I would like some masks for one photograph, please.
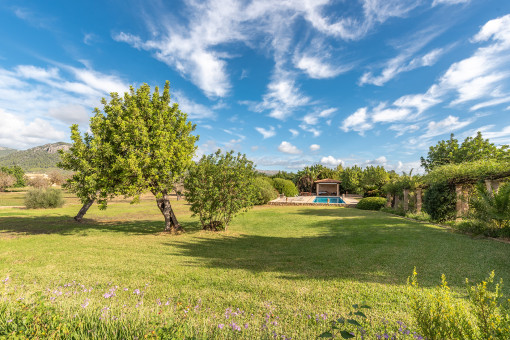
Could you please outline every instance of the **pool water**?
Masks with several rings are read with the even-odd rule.
[[[341,203],[345,203],[342,199],[341,197],[329,197],[323,196],[325,197],[316,197],[313,202],[313,203],[334,203],[336,204]],[[329,198],[329,202],[328,201]]]

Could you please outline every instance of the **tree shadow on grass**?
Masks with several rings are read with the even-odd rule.
[[[510,255],[510,246],[494,243],[478,242],[463,235],[457,235],[442,229],[433,228],[399,219],[390,219],[375,215],[379,219],[360,226],[360,219],[339,219],[335,222],[308,224],[304,228],[324,228],[329,231],[316,236],[294,237],[280,237],[253,235],[227,236],[216,238],[195,237],[196,242],[182,242],[176,240],[166,245],[178,248],[174,255],[193,258],[188,265],[237,270],[245,270],[255,273],[276,273],[277,277],[292,280],[311,279],[326,280],[351,279],[356,281],[403,285],[412,273],[414,267],[418,268],[420,285],[425,286],[436,286],[440,281],[440,274],[445,273],[452,286],[463,286],[466,277],[476,281],[484,279],[492,269],[498,275],[509,281],[510,265],[504,259]],[[358,213],[343,212],[348,216],[355,217]]]
[[[147,220],[125,221],[109,221],[89,219],[85,219],[81,222],[74,221],[73,217],[69,215],[65,216],[30,216],[0,217],[0,237],[5,236],[48,234],[73,235],[79,234],[86,237],[87,232],[93,231],[116,232],[133,235],[158,234],[164,232],[164,220]],[[182,221],[180,223],[186,233],[194,233],[202,229],[198,222]]]

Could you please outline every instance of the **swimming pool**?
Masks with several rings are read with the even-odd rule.
[[[314,203],[330,203],[334,204],[345,203],[342,199],[341,197],[328,197],[325,196],[321,197],[316,197],[313,202]]]

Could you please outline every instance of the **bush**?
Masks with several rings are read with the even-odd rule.
[[[442,278],[442,284],[433,291],[419,289],[416,278],[416,270],[408,281],[411,309],[417,325],[425,339],[510,339],[510,311],[507,304],[502,304],[503,299],[501,287],[502,279],[499,284],[494,282],[494,272],[483,282],[473,286],[469,286],[469,282],[466,278],[468,301],[454,299],[443,273]]]
[[[33,189],[28,191],[25,198],[25,206],[30,209],[43,208],[52,208],[63,207],[64,201],[61,190],[50,188],[46,189]]]
[[[216,153],[202,157],[195,165],[190,168],[184,182],[184,187],[186,191],[186,197],[194,216],[198,216],[203,229],[216,231],[222,229],[226,230],[230,221],[241,211],[245,211],[253,205],[255,190],[253,185],[255,174],[252,162],[247,159],[245,155],[238,154],[234,155],[233,151],[222,154],[219,149]]]
[[[11,175],[15,177],[15,182],[12,186],[16,188],[23,187],[26,185],[25,174],[24,170],[19,166],[14,166],[12,167],[2,167],[0,168],[0,172],[6,173]]]
[[[421,213],[407,213],[406,212],[405,217],[421,221],[430,221],[431,219],[429,215],[428,214],[424,212],[419,212]]]
[[[278,193],[275,189],[272,184],[272,180],[267,177],[257,177],[254,181],[254,185],[256,193],[255,192],[254,203],[256,205],[260,205],[265,204],[274,199],[278,197]]]
[[[7,188],[12,186],[16,183],[16,179],[13,175],[0,171],[0,191],[4,191]]]
[[[274,178],[273,181],[273,185],[276,190],[281,194],[283,194],[288,197],[293,197],[298,195],[299,193],[296,187],[292,181],[279,178]]]
[[[449,220],[453,220],[456,216],[456,197],[455,190],[451,186],[446,183],[437,183],[432,185],[425,191],[423,202],[423,208],[426,213],[428,213],[433,221],[443,222]]]
[[[50,180],[44,177],[40,176],[34,176],[36,177],[29,178],[28,181],[28,185],[38,189],[50,187]]]
[[[368,197],[361,199],[358,203],[356,207],[363,210],[379,210],[384,207],[386,203],[386,199],[381,197]]]
[[[68,176],[66,176],[63,172],[56,170],[54,170],[49,173],[48,174],[49,180],[51,184],[60,185],[61,185],[67,180]]]

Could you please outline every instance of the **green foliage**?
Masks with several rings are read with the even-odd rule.
[[[411,212],[405,213],[405,217],[413,219],[420,221],[430,221],[431,219],[430,215],[429,215],[425,212],[421,211],[423,212],[417,213],[413,213]]]
[[[276,190],[281,194],[283,194],[287,197],[293,197],[298,195],[299,193],[296,187],[291,181],[283,179],[278,178],[274,178],[276,179],[273,179],[273,185]]]
[[[422,176],[416,175],[412,176],[412,171],[408,174],[404,172],[401,176],[395,174],[382,188],[382,191],[393,196],[397,195],[401,198],[403,198],[403,193],[404,189],[415,190],[422,182]]]
[[[482,182],[477,185],[477,195],[470,200],[470,205],[473,210],[473,214],[474,218],[489,225],[495,225],[495,227],[499,229],[506,228],[510,228],[510,183],[505,183],[499,188],[498,192],[489,192]]]
[[[481,160],[457,164],[450,164],[437,167],[422,178],[424,182],[430,185],[434,183],[444,182],[453,183],[472,183],[487,179],[496,179],[510,176],[510,160],[497,160],[491,159],[489,160]]]
[[[45,208],[43,209],[51,208],[55,208],[62,207],[65,202],[63,198],[61,190],[53,188],[49,188],[45,189],[33,189],[28,191],[25,197],[24,203],[27,208],[30,209]]]
[[[198,216],[203,228],[213,230],[226,229],[229,223],[236,214],[251,207],[256,199],[257,194],[254,187],[255,174],[253,163],[247,159],[245,155],[238,154],[234,155],[233,151],[223,154],[219,150],[214,154],[202,157],[198,163],[190,168],[185,180],[186,199],[190,204],[190,210]],[[281,179],[276,180],[285,181]]]
[[[356,165],[351,167],[345,168],[341,174],[342,187],[348,192],[353,193],[362,193],[361,182],[363,174],[363,170],[358,166]]]
[[[260,205],[265,204],[274,199],[278,197],[278,193],[273,186],[271,178],[259,176],[255,178],[253,185],[254,185],[255,192],[254,205]]]
[[[488,139],[483,139],[481,132],[478,132],[476,137],[467,137],[459,147],[458,140],[454,138],[454,134],[451,134],[450,139],[446,141],[440,141],[435,146],[431,146],[426,159],[421,156],[421,165],[429,172],[441,166],[449,164],[458,164],[466,162],[472,162],[482,160],[487,160],[492,159],[501,161],[510,159],[510,150],[508,145],[504,145],[498,148],[495,144],[490,143]]]
[[[330,329],[324,332],[317,337],[322,338],[335,338],[334,334],[337,333],[341,338],[346,339],[356,338],[359,334],[363,340],[366,331],[362,327],[362,323],[366,323],[367,317],[363,310],[371,309],[371,307],[364,304],[360,305],[356,304],[351,306],[355,310],[348,313],[348,318],[340,317],[332,321]]]
[[[383,166],[367,166],[363,171],[361,176],[360,183],[364,191],[373,190],[380,190],[384,184],[386,184],[389,180],[389,175],[386,171]]]
[[[133,197],[135,203],[141,194],[147,191],[152,192],[156,198],[158,206],[165,218],[165,230],[174,232],[180,229],[170,204],[169,195],[175,184],[192,164],[192,158],[196,149],[195,143],[199,138],[191,134],[196,126],[187,120],[187,115],[179,110],[178,104],[170,104],[170,88],[168,80],[161,95],[157,86],[152,94],[149,85],[144,84],[136,90],[132,87],[122,98],[116,93],[111,93],[109,102],[102,98],[103,110],[95,109],[95,116],[91,119],[90,128],[91,134],[86,134],[83,141],[76,125],[72,129],[73,146],[70,157],[63,159],[61,166],[65,169],[78,172],[69,182],[68,188],[72,190],[83,200],[97,198],[104,208],[109,196],[120,194]]]
[[[47,174],[51,184],[60,185],[64,184],[68,178],[71,178],[63,172],[58,170],[53,170]]]
[[[278,171],[278,173],[271,176],[269,177],[273,179],[276,178],[280,178],[292,181],[294,183],[296,183],[298,179],[297,175],[295,173],[283,171]]]
[[[454,299],[443,273],[441,286],[430,292],[418,288],[416,269],[408,280],[408,285],[411,307],[416,323],[424,337],[428,339],[450,339],[454,340],[471,339],[508,339],[510,335],[510,311],[507,305],[501,304],[502,298],[501,288],[502,282],[494,285],[494,272],[483,282],[474,286],[469,286],[469,282],[466,278],[467,290],[469,298],[468,303]]]
[[[25,173],[25,172],[20,166],[14,165],[16,166],[8,167],[2,167],[0,168],[0,172],[2,172],[14,176],[16,180],[13,186],[14,187],[22,187],[26,186]]]
[[[13,186],[16,182],[16,178],[12,175],[11,174],[0,171],[0,191],[3,191],[7,188]]]
[[[386,203],[386,199],[381,197],[368,197],[361,199],[356,206],[358,209],[367,210],[379,210],[384,207]]]
[[[430,186],[425,192],[423,199],[423,208],[426,213],[429,214],[433,221],[443,222],[449,220],[453,220],[456,215],[456,198],[455,190],[448,183],[440,182]]]

